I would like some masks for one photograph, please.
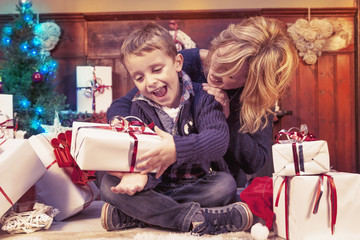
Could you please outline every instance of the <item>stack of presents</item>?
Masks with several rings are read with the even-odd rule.
[[[32,136],[28,139],[18,139],[13,122],[13,96],[8,94],[0,94],[0,213],[0,224],[4,224],[3,219],[8,212],[30,210],[26,207],[22,207],[24,194],[35,188],[36,194],[28,199],[53,207],[59,211],[52,217],[57,221],[61,221],[78,213],[84,209],[93,201],[99,198],[99,191],[98,186],[95,182],[95,171],[81,170],[70,153],[70,149],[73,131],[59,132],[67,128],[61,128],[56,131]],[[112,73],[111,67],[99,66],[95,67],[89,66],[77,66],[77,105],[78,111],[91,113],[105,111],[110,105],[112,101],[111,78]]]
[[[137,157],[151,149],[154,144],[161,141],[160,137],[138,119],[131,121],[130,118],[120,119],[117,125],[113,125],[96,123],[74,122],[72,130],[68,130],[57,135],[44,133],[32,136],[28,139],[1,139],[0,146],[0,216],[4,216],[27,190],[35,184],[36,196],[36,201],[55,208],[59,211],[53,218],[57,221],[61,221],[80,212],[98,198],[99,192],[98,186],[94,183],[95,177],[95,171],[116,171],[137,172],[142,171],[135,166],[138,162]]]
[[[282,238],[294,240],[328,240],[332,239],[345,240],[353,240],[360,239],[360,230],[359,226],[360,218],[360,175],[354,173],[338,172],[330,169],[330,160],[327,142],[322,140],[318,140],[308,132],[306,127],[301,130],[291,129],[287,131],[283,130],[277,134],[278,141],[273,146],[273,150],[274,173],[272,178],[273,184],[273,209],[275,218],[274,225],[275,234]]]

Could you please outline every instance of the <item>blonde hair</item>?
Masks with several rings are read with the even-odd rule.
[[[245,19],[239,24],[231,24],[217,37],[212,40],[208,58],[209,62],[216,49],[227,45],[231,46],[229,51],[215,58],[220,65],[224,65],[226,70],[217,74],[220,76],[230,76],[238,72],[245,64],[249,64],[249,71],[245,85],[239,100],[241,104],[240,117],[240,132],[254,133],[260,129],[264,129],[269,122],[268,118],[269,114],[275,114],[272,110],[276,102],[284,93],[298,64],[298,59],[297,52],[290,37],[287,32],[283,24],[279,20],[258,16]]]
[[[173,59],[175,59],[177,52],[176,46],[173,39],[168,30],[167,30],[161,26],[154,23],[150,23],[142,28],[133,31],[125,40],[122,45],[120,52],[120,59],[123,64],[129,56],[134,55],[139,56],[143,56],[144,53],[148,53],[158,49],[162,51]]]

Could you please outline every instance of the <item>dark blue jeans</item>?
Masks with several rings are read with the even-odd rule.
[[[213,207],[226,205],[234,201],[237,188],[235,180],[229,173],[223,172],[212,172],[199,179],[194,180],[181,183],[178,188],[166,188],[160,184],[156,189],[139,192],[132,196],[124,194],[116,194],[110,191],[110,187],[115,186],[119,183],[119,178],[106,174],[102,179],[100,188],[101,196],[103,200],[118,208],[127,215],[146,223],[152,225],[170,229],[179,230],[185,232],[189,231],[191,226],[191,221],[196,212],[202,207]]]

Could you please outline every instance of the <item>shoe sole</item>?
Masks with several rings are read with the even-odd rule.
[[[250,228],[253,224],[253,215],[247,204],[243,202],[236,202],[237,205],[241,205],[245,211],[247,216],[247,218],[248,220],[246,225],[242,231],[246,231],[246,230],[250,229]]]
[[[102,207],[101,216],[101,224],[104,229],[108,231],[109,231],[109,228],[106,220],[108,216],[108,209],[110,205],[109,203],[105,203]]]

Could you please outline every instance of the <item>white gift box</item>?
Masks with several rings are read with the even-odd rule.
[[[328,147],[327,142],[323,140],[318,140],[316,141],[305,141],[296,143],[296,152],[299,163],[298,167],[300,171],[299,173],[300,175],[313,174],[317,174],[324,173],[330,171],[330,163]],[[296,175],[293,151],[292,142],[288,141],[284,141],[286,142],[277,143],[272,146],[273,161],[274,169],[275,174],[283,176],[291,176]]]
[[[0,139],[3,138],[12,139],[14,138],[13,121],[7,121],[13,119],[13,95],[9,94],[0,94],[0,124],[3,123],[5,124],[1,125],[0,126]]]
[[[339,172],[332,172],[327,174],[332,176],[335,184],[337,196],[337,212],[336,222],[334,228],[334,233],[332,236],[331,227],[332,210],[331,193],[328,184],[328,179],[324,177],[322,198],[321,196],[317,213],[313,214],[314,205],[315,203],[319,180],[319,175],[294,176],[290,177],[288,192],[288,229],[289,239],[294,240],[328,240],[333,239],[344,240],[358,240],[360,237],[360,230],[359,226],[360,218],[360,175],[358,174]],[[278,207],[275,205],[281,184],[285,176],[278,176],[273,174],[273,193],[275,220],[274,228],[276,235],[286,239],[285,197],[285,185],[283,187],[279,197]]]
[[[4,142],[4,140],[0,140],[0,208],[0,217],[7,212],[16,201],[19,200],[22,195],[35,184],[38,180],[46,171],[45,167],[31,147],[28,140],[18,139],[9,139]]]
[[[46,173],[39,180],[36,184],[36,192],[37,198],[40,202],[58,209],[59,213],[53,218],[57,221],[61,221],[78,213],[91,203],[99,195],[99,190],[94,182],[89,182],[85,185],[74,184],[64,168],[60,168],[55,161],[55,156],[53,152],[53,148],[50,143],[51,139],[57,136],[54,134],[38,134],[29,138],[29,142],[47,169]]]
[[[77,98],[77,112],[84,112],[93,113],[93,98],[91,92],[92,91],[96,90],[95,95],[95,105],[96,107],[95,112],[106,112],[112,101],[112,88],[111,90],[112,82],[112,68],[107,66],[77,66],[76,69]],[[95,75],[99,86],[103,86],[102,93],[94,88],[90,88],[93,84],[94,80],[94,68],[95,70]]]
[[[134,167],[133,172],[140,172],[142,169],[137,168],[136,165],[141,162],[137,158],[149,150],[154,148],[157,143],[161,142],[161,138],[157,135],[150,135],[155,133],[146,127],[145,134],[134,133],[138,141],[137,148],[136,159],[133,159],[134,149],[136,149],[135,140],[128,132],[118,132],[111,129],[109,124],[86,123],[82,122],[73,122],[73,128],[71,149],[71,153],[77,163],[82,170],[115,171],[132,172],[130,167]]]

